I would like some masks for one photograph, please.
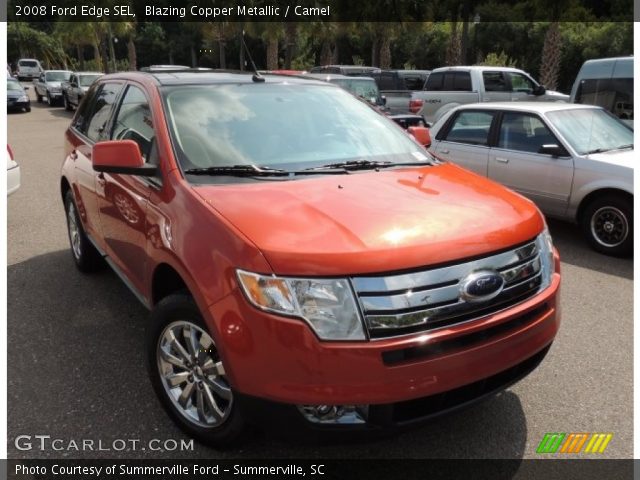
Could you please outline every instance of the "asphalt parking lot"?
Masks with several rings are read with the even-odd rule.
[[[64,215],[59,190],[59,171],[63,156],[63,133],[73,114],[35,102],[31,88],[32,112],[8,115],[8,140],[22,171],[22,188],[8,200],[8,452],[10,457],[80,457],[307,458],[536,458],[535,450],[546,432],[613,432],[613,438],[602,458],[632,458],[632,429],[633,261],[600,256],[585,245],[576,226],[551,221],[550,229],[562,257],[563,280],[561,298],[563,321],[559,335],[546,359],[534,373],[500,395],[463,412],[443,418],[399,436],[348,445],[321,445],[277,439],[272,434],[256,433],[238,450],[216,451],[195,443],[194,451],[124,451],[120,452],[16,450],[14,439],[20,435],[46,435],[65,440],[99,439],[109,445],[116,439],[139,439],[143,444],[152,439],[186,439],[164,413],[151,388],[143,363],[143,339],[147,312],[111,270],[86,277],[75,269],[69,252]]]

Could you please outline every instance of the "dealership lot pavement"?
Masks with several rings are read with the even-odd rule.
[[[602,457],[628,458],[632,456],[632,409],[633,261],[606,257],[589,250],[575,226],[550,221],[551,232],[562,257],[563,279],[561,298],[563,317],[561,331],[546,359],[533,374],[500,395],[467,410],[391,438],[346,445],[322,445],[277,439],[270,434],[255,433],[241,449],[218,452],[195,443],[194,451],[155,452],[145,447],[151,439],[186,439],[164,413],[154,395],[143,364],[143,339],[147,312],[111,270],[85,277],[74,268],[68,248],[64,215],[59,192],[59,171],[63,155],[63,133],[72,116],[62,108],[52,108],[32,101],[32,113],[8,115],[8,139],[22,170],[22,188],[8,200],[8,450],[10,457],[76,457],[311,458],[405,457],[410,458],[534,458],[536,447],[546,432],[613,432],[613,439]],[[140,451],[17,451],[13,440],[20,435],[45,435],[64,440],[57,445],[91,438],[109,448],[116,439],[138,439]]]

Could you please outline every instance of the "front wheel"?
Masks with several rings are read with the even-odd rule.
[[[606,195],[593,201],[585,209],[581,221],[583,231],[589,243],[595,250],[608,255],[617,256],[629,256],[633,250],[633,209],[632,202],[618,195]]]
[[[33,89],[35,90],[36,99],[38,103],[42,103],[42,96],[38,93],[37,89]]]
[[[66,95],[63,95],[63,99],[64,107],[66,111],[71,111],[73,110],[71,104],[70,104]]]
[[[165,298],[153,309],[147,329],[146,344],[147,367],[153,387],[167,413],[183,431],[202,442],[218,448],[226,448],[236,443],[245,429],[245,422],[228,381],[223,363],[216,345],[206,326],[192,297],[185,294],[174,294]]]

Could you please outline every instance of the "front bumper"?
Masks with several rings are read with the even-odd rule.
[[[30,101],[22,102],[21,102],[9,100],[7,102],[7,110],[9,111],[13,111],[26,109],[30,108]]]
[[[336,404],[362,405],[390,404],[424,398],[470,385],[506,371],[533,357],[551,344],[558,330],[560,319],[557,303],[560,276],[555,272],[551,287],[524,302],[498,313],[435,331],[367,342],[321,342],[303,320],[284,318],[257,310],[249,305],[238,289],[211,307],[205,316],[211,330],[219,340],[219,346],[229,380],[235,391],[241,394],[280,403],[301,405]]]
[[[18,165],[14,167],[7,170],[7,188],[8,196],[12,194],[19,189],[20,185],[20,169]]]

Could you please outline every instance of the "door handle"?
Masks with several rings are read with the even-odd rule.
[[[502,157],[495,157],[496,161],[503,163],[508,163],[509,161],[509,159]]]
[[[447,149],[444,149],[440,151],[442,152],[440,153],[444,154],[448,154],[451,152]]]

